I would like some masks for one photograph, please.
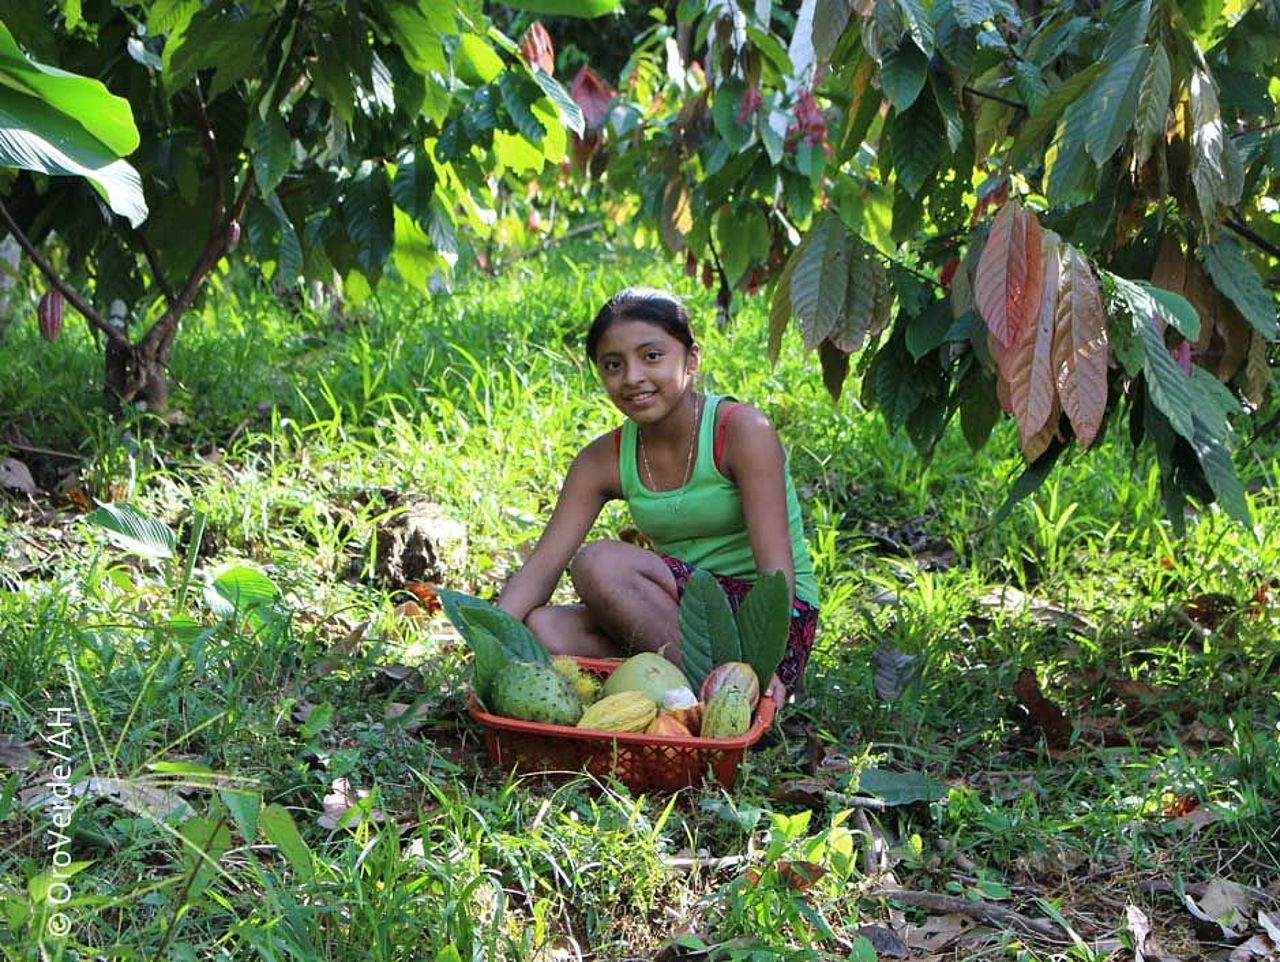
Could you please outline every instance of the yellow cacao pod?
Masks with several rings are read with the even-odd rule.
[[[707,738],[735,738],[747,733],[751,724],[751,708],[745,694],[739,688],[728,686],[720,689],[714,694],[704,708],[701,727],[701,736]]]
[[[618,732],[643,732],[659,713],[656,703],[644,693],[633,691],[625,691],[603,697],[586,708],[576,727]]]

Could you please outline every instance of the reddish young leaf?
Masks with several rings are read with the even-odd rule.
[[[1041,293],[1032,322],[1025,325],[1018,340],[1006,350],[1001,350],[996,355],[1001,377],[1009,382],[1013,414],[1017,422],[1023,447],[1049,424],[1056,400],[1053,358],[1060,271],[1059,242],[1056,233],[1049,232],[1044,236],[1042,265],[1027,275],[1038,279],[1030,286],[1039,287]]]
[[[554,48],[550,37],[544,26],[538,21],[534,21],[519,42],[519,50],[522,57],[531,67],[540,68],[549,75],[554,74]]]
[[[575,76],[571,86],[571,96],[581,109],[588,129],[592,130],[600,128],[607,117],[611,104],[618,95],[617,91],[601,80],[589,66],[584,65]]]
[[[1105,316],[1098,282],[1086,258],[1074,248],[1067,248],[1062,257],[1062,271],[1058,297],[1057,331],[1053,355],[1053,364],[1061,404],[1082,447],[1088,448],[1098,435],[1106,410],[1108,390],[1108,345]]]
[[[996,217],[978,265],[975,284],[975,303],[996,342],[1006,348],[1017,342],[1025,326],[1030,323],[1039,307],[1039,278],[1041,262],[1041,227],[1034,216],[1012,201],[1002,208]]]

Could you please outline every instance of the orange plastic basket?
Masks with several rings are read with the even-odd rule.
[[[638,733],[608,733],[567,726],[522,721],[496,715],[482,709],[472,693],[468,699],[469,714],[484,730],[487,750],[492,763],[505,770],[515,767],[526,772],[575,772],[585,770],[599,778],[615,777],[635,792],[669,792],[700,784],[705,775],[726,789],[733,785],[739,763],[748,747],[758,741],[772,723],[777,708],[771,696],[762,694],[750,729],[739,738],[721,739],[661,736]],[[580,667],[598,677],[605,678],[622,662],[615,659],[575,658]]]

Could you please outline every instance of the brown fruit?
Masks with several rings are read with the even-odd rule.
[[[64,302],[63,295],[56,289],[51,289],[44,294],[38,303],[38,318],[40,335],[47,341],[55,342],[61,334],[63,316]]]

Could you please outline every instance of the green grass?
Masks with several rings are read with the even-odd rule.
[[[708,293],[651,258],[590,247],[524,263],[506,278],[460,277],[455,293],[430,299],[392,290],[338,318],[287,308],[246,278],[225,283],[186,324],[173,359],[175,417],[136,412],[113,422],[100,413],[97,352],[79,324],[50,346],[22,323],[7,329],[0,407],[29,444],[69,456],[6,451],[29,462],[44,492],[79,485],[91,499],[129,502],[178,532],[177,557],[153,562],[120,551],[57,496],[0,500],[0,728],[39,757],[0,785],[0,946],[8,959],[451,959],[650,958],[677,936],[714,947],[713,958],[825,959],[866,953],[856,929],[893,919],[870,871],[890,869],[905,888],[989,898],[1039,918],[1051,907],[1089,944],[1125,932],[1125,903],[1142,906],[1169,948],[1189,936],[1177,890],[1218,876],[1263,889],[1280,875],[1280,697],[1276,696],[1278,604],[1255,596],[1280,567],[1280,455],[1256,445],[1240,461],[1257,523],[1250,533],[1211,508],[1189,516],[1185,540],[1170,535],[1153,462],[1113,432],[1096,452],[1068,455],[1043,489],[998,525],[991,520],[1021,466],[1010,425],[977,455],[953,431],[926,465],[848,390],[834,407],[793,337],[776,369],[765,366],[764,306],[753,300],[721,331]],[[761,404],[780,428],[802,496],[824,602],[820,633],[804,696],[785,710],[768,746],[746,757],[736,788],[642,799],[583,777],[553,784],[492,770],[464,710],[468,657],[442,620],[409,620],[369,577],[372,534],[398,491],[422,491],[467,526],[467,561],[448,586],[492,595],[540,531],[572,454],[617,421],[579,347],[591,315],[614,290],[637,281],[670,285],[689,299],[703,339],[705,386]],[[67,939],[47,937],[53,822],[34,791],[53,773],[51,710],[75,707],[69,779],[77,802],[65,849],[75,864]],[[930,775],[936,798],[864,813],[844,807],[865,769]],[[1074,723],[1074,744],[1050,751],[1019,709],[1012,685],[1025,667]],[[1095,950],[1019,939],[1007,931],[946,948],[954,956],[1084,957]],[[208,586],[258,572],[278,595],[270,609],[219,618]],[[884,644],[915,657],[916,673],[892,702],[876,694],[871,653]],[[882,543],[911,521],[954,565],[928,570]],[[337,779],[365,795],[346,824],[319,822]],[[1041,611],[986,603],[1001,585],[1052,605]],[[1209,632],[1186,617],[1194,603],[1221,609]],[[610,507],[596,534],[613,535],[626,515]],[[1199,824],[1171,814],[1194,803]],[[880,842],[868,863],[868,827]]]

